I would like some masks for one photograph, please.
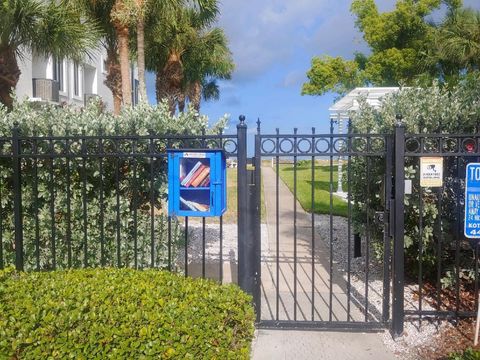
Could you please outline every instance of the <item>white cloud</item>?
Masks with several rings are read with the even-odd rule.
[[[229,38],[237,69],[234,75],[234,80],[250,79],[261,73],[274,64],[280,62],[287,62],[291,60],[296,48],[304,42],[304,31],[312,27],[318,22],[330,0],[267,0],[261,1],[247,0],[243,1],[225,0],[222,6],[222,14],[218,24],[224,28]]]

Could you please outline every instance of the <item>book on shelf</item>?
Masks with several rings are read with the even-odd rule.
[[[200,211],[204,212],[209,210],[209,205],[196,202],[187,200],[182,197],[180,197],[180,200],[182,204],[183,204],[189,209],[193,211]]]
[[[190,187],[195,182],[197,178],[207,167],[206,165],[202,164],[195,172],[190,179],[184,186],[186,187]]]
[[[198,187],[202,181],[203,182],[207,177],[209,177],[210,172],[210,168],[209,167],[205,167],[195,178],[196,179],[192,180],[191,185],[193,187]]]
[[[199,160],[194,166],[189,172],[189,173],[185,175],[185,176],[181,181],[181,185],[185,186],[190,180],[194,175],[198,169],[202,166],[202,164]]]

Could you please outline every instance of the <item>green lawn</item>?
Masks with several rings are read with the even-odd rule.
[[[330,165],[325,165],[315,164],[315,180],[313,184],[314,192],[314,203],[312,207],[312,201],[311,197],[312,191],[312,161],[308,161],[297,164],[297,198],[305,211],[312,212],[312,208],[314,212],[320,214],[330,214]],[[294,191],[294,166],[289,164],[280,164],[280,177],[293,193]],[[347,216],[348,208],[347,202],[338,197],[333,195],[333,215]],[[335,192],[337,189],[337,166],[333,165],[333,186]]]

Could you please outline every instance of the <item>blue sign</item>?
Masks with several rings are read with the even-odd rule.
[[[465,201],[465,216],[464,235],[468,238],[480,239],[480,163],[469,163],[466,168],[466,178]]]

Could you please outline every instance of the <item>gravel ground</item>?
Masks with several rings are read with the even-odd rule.
[[[203,233],[202,224],[198,223],[189,224],[189,233],[188,254],[189,262],[198,262],[203,260]],[[220,228],[218,224],[205,224],[205,256],[207,261],[218,261],[220,257]],[[224,260],[233,261],[237,260],[237,224],[223,224],[223,230],[222,251]],[[267,226],[261,223],[262,249],[268,248],[268,237]],[[184,252],[180,249],[177,261],[178,266],[183,266],[184,262]]]
[[[410,320],[406,319],[404,335],[394,341],[388,331],[383,334],[384,343],[397,355],[404,359],[414,359],[418,358],[416,349],[429,345],[442,328],[448,326],[448,322],[441,322],[440,325],[430,319],[424,319],[420,328],[418,320]],[[381,314],[383,295],[383,264],[375,260],[374,251],[370,248],[369,275],[369,306],[373,306],[371,318],[376,318]],[[333,217],[333,241],[334,261],[338,270],[344,272],[344,278],[347,279],[346,272],[348,265],[348,242],[344,240],[348,238],[347,219],[340,217]],[[351,259],[351,283],[356,292],[360,294],[365,294],[366,258],[366,245],[362,238],[362,257]],[[330,225],[330,215],[315,215],[315,227],[321,238],[329,245]],[[418,310],[418,301],[415,295],[418,291],[418,285],[405,287],[405,309],[412,310]],[[428,303],[422,302],[422,310],[434,310]],[[353,254],[353,235],[351,245],[351,254]]]

